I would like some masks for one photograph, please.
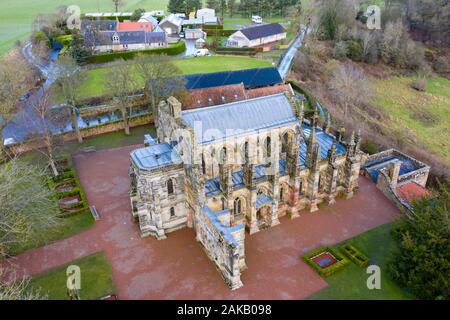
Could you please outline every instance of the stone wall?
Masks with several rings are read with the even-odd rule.
[[[83,138],[86,138],[108,133],[124,130],[123,123],[122,121],[115,121],[113,122],[105,123],[100,125],[87,128],[84,128],[80,130],[82,134]],[[14,154],[19,154],[33,150],[40,147],[40,142],[30,140],[25,142],[16,144],[9,146],[9,150]],[[130,128],[131,128],[153,123],[153,115],[148,114],[146,115],[142,115],[130,118]],[[75,132],[64,133],[63,137],[64,141],[68,142],[75,141],[77,138]]]

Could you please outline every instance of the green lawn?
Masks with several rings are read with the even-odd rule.
[[[20,245],[14,246],[11,251],[11,255],[17,255],[31,249],[41,247],[46,245],[52,242],[68,238],[74,235],[86,230],[90,228],[94,225],[95,221],[92,216],[89,212],[81,214],[66,218],[61,218],[62,224],[56,229],[52,231],[47,231],[43,233],[36,239],[32,239]]]
[[[41,13],[43,14],[47,13],[54,12],[59,5],[78,5],[82,12],[114,12],[114,7],[111,0],[2,0],[0,14],[0,57],[10,49],[11,49],[17,40],[26,40],[30,34],[31,30],[31,25],[37,15]],[[130,12],[137,8],[143,8],[149,11],[157,9],[167,10],[167,6],[168,0],[126,0],[120,10]]]
[[[251,25],[253,24],[250,17],[249,18],[235,17],[231,18],[229,17],[225,17],[224,20],[224,29],[230,30],[234,30],[238,28],[244,26]],[[282,24],[286,23],[286,18],[282,17],[274,17],[272,18],[263,18],[263,22],[268,23],[282,23]]]
[[[388,260],[395,255],[396,245],[390,234],[396,223],[391,223],[379,227],[362,234],[345,242],[354,246],[365,255],[369,257],[369,265],[378,265],[381,270],[381,290],[369,290],[366,285],[366,281],[369,276],[364,268],[357,267],[352,261],[347,267],[326,279],[328,286],[310,297],[308,299],[331,300],[337,299],[348,300],[380,300],[384,299],[389,300],[414,299],[414,297],[396,284],[390,278],[387,269]]]
[[[389,126],[398,133],[403,133],[408,144],[420,147],[431,152],[447,163],[450,163],[450,126],[450,81],[444,78],[438,77],[428,79],[428,87],[426,92],[419,92],[411,88],[410,83],[415,79],[411,77],[389,77],[391,78],[380,80],[373,80],[376,96],[374,102],[377,105],[390,116]]]
[[[174,64],[179,68],[181,74],[209,73],[230,70],[237,70],[268,67],[272,66],[271,62],[254,58],[234,56],[212,56],[208,57],[189,58],[174,60]],[[79,90],[79,94],[80,98],[99,96],[106,94],[104,81],[107,77],[111,67],[102,67],[87,71],[86,77],[82,85]],[[136,83],[136,89],[144,87],[144,81],[138,76],[137,72],[134,72]],[[131,72],[133,72],[134,66],[130,64],[129,68]]]
[[[82,300],[92,300],[100,298],[115,292],[115,288],[112,276],[112,267],[104,254],[100,252],[90,256],[84,257],[65,265],[36,276],[31,279],[30,287],[34,289],[40,290],[41,294],[47,294],[50,300],[68,300],[67,289],[66,283],[67,279],[66,270],[69,265],[76,265],[80,267],[81,283],[80,296]]]

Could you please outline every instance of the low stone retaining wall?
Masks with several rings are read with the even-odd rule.
[[[118,121],[110,122],[95,126],[81,129],[82,138],[86,138],[108,133],[124,130],[123,121],[119,119]],[[34,149],[39,148],[41,143],[34,140],[30,140],[25,142],[16,144],[9,146],[9,150],[14,154],[19,154],[30,151]],[[131,128],[154,123],[153,115],[149,114],[141,115],[130,118],[129,122],[130,128]],[[63,139],[68,142],[77,140],[77,136],[75,132],[71,131],[63,135]]]

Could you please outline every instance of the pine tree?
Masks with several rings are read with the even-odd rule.
[[[230,17],[232,18],[234,13],[238,6],[237,5],[236,0],[228,0],[227,5],[229,12]]]
[[[169,0],[168,9],[169,12],[174,13],[185,13],[186,11],[186,0]]]

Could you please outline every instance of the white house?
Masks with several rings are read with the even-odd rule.
[[[205,32],[200,29],[186,29],[184,30],[185,34],[185,39],[205,39],[206,37],[206,32]]]
[[[197,10],[197,19],[207,18],[211,18],[216,17],[214,9],[204,8],[202,9]]]
[[[281,25],[277,23],[272,23],[270,24],[264,24],[253,26],[246,28],[240,30],[232,34],[229,38],[227,42],[227,46],[232,47],[240,48],[249,47],[254,47],[279,41],[286,39],[287,33],[285,29]]]
[[[171,14],[168,16],[160,22],[159,27],[166,32],[167,35],[176,35],[180,33],[182,28],[183,20],[183,19],[174,14]]]

